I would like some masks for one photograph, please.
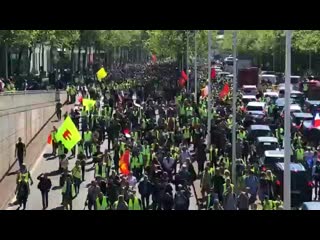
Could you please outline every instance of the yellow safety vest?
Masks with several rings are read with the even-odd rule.
[[[223,185],[223,194],[226,194],[227,190],[227,187],[225,182]],[[234,191],[234,185],[232,184],[230,184],[232,190],[232,194]]]
[[[139,199],[136,197],[134,197],[134,200],[130,199],[129,198],[129,202],[128,206],[129,210],[141,210],[141,205],[140,207]]]
[[[85,142],[88,142],[92,140],[92,133],[90,130],[89,132],[85,132],[84,134],[84,138]]]
[[[59,145],[58,148],[58,156],[64,155],[65,153],[65,151],[64,153],[65,149],[64,145]]]
[[[141,167],[143,163],[142,159],[142,155],[138,156],[140,157],[136,157],[136,156],[131,158],[131,160],[130,164],[131,168],[139,168]]]
[[[108,206],[107,200],[106,196],[103,196],[102,202],[100,205],[100,201],[99,197],[97,197],[96,202],[96,210],[107,210]]]
[[[71,183],[71,193],[73,199],[76,195],[75,188],[75,187],[73,183]],[[67,183],[66,181],[62,189],[62,194],[66,193],[66,189]]]
[[[75,166],[72,170],[72,176],[78,179],[81,179],[81,167],[79,166],[80,167]]]
[[[298,161],[303,161],[304,159],[304,150],[300,148],[301,149],[297,149],[296,153],[296,157]]]
[[[102,164],[102,172],[100,175],[99,170],[99,166],[101,165],[97,164],[96,163],[95,170],[95,176],[98,177],[106,178],[106,164]]]
[[[190,138],[190,132],[189,128],[185,128],[187,129],[184,129],[183,137],[186,138]]]
[[[25,182],[28,183],[29,183],[29,178],[30,174],[28,170],[27,172],[23,174],[21,173],[19,173],[18,183],[19,181],[19,184],[22,180],[22,176],[26,177],[25,178]]]
[[[264,201],[263,206],[263,210],[273,210],[274,205],[273,207],[273,201],[269,200],[268,201]]]

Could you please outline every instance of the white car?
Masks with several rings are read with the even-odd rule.
[[[245,105],[246,104],[250,102],[256,102],[257,100],[256,95],[243,95],[242,97],[242,101]]]
[[[267,109],[266,108],[266,103],[264,102],[258,102],[254,101],[256,102],[249,102],[246,107],[246,112],[263,112],[265,113]]]
[[[301,113],[302,111],[301,107],[299,106],[301,105],[295,104],[291,104],[290,107],[290,114],[292,115],[294,113]],[[285,108],[283,108],[283,109],[280,115],[282,116],[280,117],[284,117],[284,112]]]

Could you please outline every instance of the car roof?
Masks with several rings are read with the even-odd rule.
[[[311,104],[314,105],[319,105],[320,103],[320,101],[316,100],[306,100],[306,102]]]
[[[253,130],[271,130],[269,126],[267,125],[260,125],[252,124],[254,125],[250,125],[250,129]]]
[[[264,155],[267,157],[273,157],[280,158],[284,158],[284,150],[282,149],[280,150],[268,150],[264,152]]]
[[[301,110],[301,106],[300,106],[297,104],[291,104],[290,106],[290,110]]]
[[[295,115],[293,116],[300,118],[307,118],[312,117],[314,116],[310,113],[302,112],[296,112],[292,114]]]
[[[256,85],[243,85],[242,88],[257,88]]]
[[[263,74],[259,76],[263,77],[276,77],[276,75],[272,74]]]
[[[291,90],[291,94],[303,94],[301,91],[293,90]]]
[[[256,99],[256,96],[254,95],[243,95],[242,98],[251,99]]]
[[[264,107],[266,103],[264,102],[260,102],[252,101],[254,102],[250,102],[246,105],[249,106],[260,106]]]
[[[283,98],[278,98],[275,103],[275,104],[279,106],[280,104],[280,106],[284,106],[285,104],[285,99]],[[294,100],[290,98],[290,102],[292,103],[293,101]]]
[[[307,210],[320,210],[320,202],[304,202],[303,205],[309,209]]]
[[[263,136],[259,137],[256,139],[260,142],[278,142],[278,139],[274,137],[270,137]]]
[[[264,95],[277,96],[279,95],[278,92],[271,91],[267,92],[269,91],[265,92],[264,91]]]
[[[290,163],[290,171],[298,172],[299,171],[306,171],[303,165],[299,163]],[[283,163],[280,162],[275,164],[282,170],[284,170],[284,163]]]
[[[292,78],[301,78],[301,76],[295,75],[293,76],[290,77]]]

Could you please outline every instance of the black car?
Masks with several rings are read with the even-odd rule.
[[[291,177],[291,207],[299,207],[304,202],[308,202],[312,200],[312,193],[313,183],[308,175],[306,170],[302,164],[298,163],[290,163]],[[276,163],[273,172],[276,177],[276,182],[274,190],[275,195],[280,195],[281,199],[283,199],[283,185],[284,167],[284,163]]]

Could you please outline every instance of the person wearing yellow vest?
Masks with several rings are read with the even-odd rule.
[[[144,161],[145,161],[144,166],[145,167],[149,167],[151,163],[151,157],[150,144],[149,146],[147,141],[144,141],[144,144],[142,146],[142,153]]]
[[[300,147],[296,149],[296,158],[297,162],[302,163],[304,163],[304,149],[301,147]]]
[[[71,177],[69,174],[66,176],[66,180],[63,186],[62,191],[63,201],[63,205],[65,210],[72,210],[72,202],[75,197],[76,197],[76,193],[74,183],[73,185]]]
[[[53,126],[53,129],[50,134],[51,134],[52,148],[52,155],[55,156],[56,156],[57,143],[56,136],[57,130],[55,126]]]
[[[18,182],[15,192],[18,205],[19,203],[19,208],[17,209],[18,211],[23,204],[23,210],[25,210],[28,197],[30,193],[30,190],[29,185],[26,179],[26,175],[22,175],[21,177],[21,181]]]
[[[283,208],[283,201],[282,201],[280,196],[278,195],[275,201],[273,201],[274,210],[281,210],[279,209]]]
[[[185,142],[189,145],[190,143],[191,138],[190,127],[186,126],[183,128],[183,138]]]
[[[141,200],[132,193],[129,195],[128,208],[130,210],[142,210],[141,205]]]
[[[84,144],[86,156],[88,158],[92,157],[91,156],[91,144],[93,139],[92,132],[88,129],[87,129],[84,134]]]
[[[284,130],[281,126],[280,128],[277,128],[276,131],[276,136],[278,140],[280,145],[282,144],[284,136]]]
[[[103,156],[103,160],[106,165],[107,177],[109,177],[111,168],[112,166],[112,161],[109,151],[106,149]]]
[[[229,188],[233,194],[234,192],[234,186],[231,182],[231,179],[230,178],[226,178],[225,182],[226,181],[223,185],[223,195],[227,194],[228,190]]]
[[[81,161],[77,160],[73,169],[71,170],[74,183],[75,187],[75,190],[78,195],[80,187],[81,181],[81,177],[82,177],[81,173],[81,169],[80,162]]]
[[[23,163],[19,172],[17,176],[16,183],[17,184],[19,184],[22,180],[26,181],[26,182],[29,186],[29,181],[32,186],[33,184],[33,180],[30,173],[26,167],[26,165],[27,164]]]
[[[138,155],[140,156],[132,156],[130,159],[130,167],[132,171],[134,176],[138,179],[140,179],[142,174],[143,164],[143,155],[141,154]]]
[[[97,199],[96,197],[95,210],[109,210],[110,207],[109,202],[106,196],[104,196],[102,192],[99,192],[98,195]]]
[[[271,201],[267,195],[266,195],[264,200],[263,201],[263,205],[262,203],[263,207],[263,210],[273,210],[274,208],[274,202],[272,200]]]
[[[106,178],[107,174],[106,165],[107,164],[103,163],[103,161],[99,161],[96,165],[95,163],[95,171],[94,175],[96,179],[101,178]]]

